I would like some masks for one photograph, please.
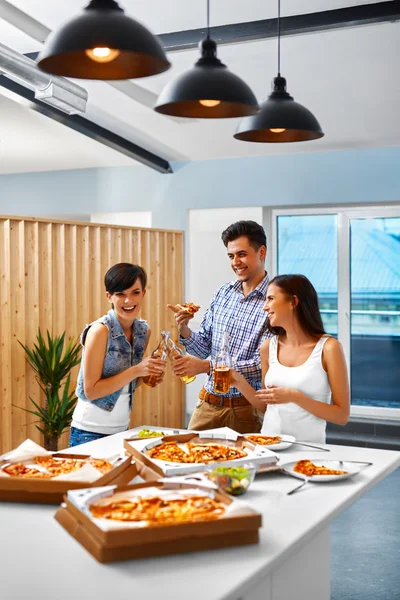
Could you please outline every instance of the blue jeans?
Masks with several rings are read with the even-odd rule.
[[[70,430],[70,434],[68,447],[72,447],[99,439],[108,436],[106,434],[91,432],[73,427],[71,425]]]

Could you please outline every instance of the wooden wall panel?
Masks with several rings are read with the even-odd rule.
[[[110,266],[119,262],[129,262],[142,265],[148,273],[148,288],[140,317],[147,319],[152,331],[147,354],[157,346],[162,329],[171,330],[173,339],[178,340],[173,313],[167,309],[166,304],[183,302],[183,232],[178,232],[92,224],[54,221],[16,217],[0,217],[0,426],[0,454],[16,446],[28,437],[42,444],[42,438],[35,426],[35,418],[19,408],[32,408],[29,396],[43,405],[44,398],[31,368],[26,362],[24,352],[17,341],[33,346],[39,325],[43,333],[47,330],[58,335],[66,330],[67,338],[77,339],[84,326],[108,311],[110,307],[105,295],[104,274]],[[154,389],[142,386],[136,391],[131,425],[183,426],[184,410],[184,387],[168,366],[166,378],[162,385]],[[61,439],[60,447],[67,445],[68,435],[67,431]],[[75,383],[79,367],[72,372]]]

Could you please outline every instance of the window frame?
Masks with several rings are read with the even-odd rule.
[[[284,208],[265,208],[263,218],[265,228],[268,236],[270,251],[267,256],[267,268],[272,277],[277,274],[278,254],[277,220],[278,216],[291,216],[336,215],[337,219],[338,293],[338,339],[342,343],[350,380],[351,374],[350,363],[351,341],[351,322],[350,317],[351,295],[350,262],[350,225],[351,219],[400,217],[400,203],[379,206],[379,205],[315,206]],[[400,420],[400,409],[396,408],[356,406],[351,404],[351,417],[379,418]]]

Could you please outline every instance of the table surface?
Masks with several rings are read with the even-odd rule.
[[[44,600],[70,600],[83,589],[95,600],[126,599],[128,594],[152,600],[168,592],[167,597],[177,600],[189,596],[191,600],[237,600],[272,571],[284,564],[287,557],[307,543],[337,515],[400,465],[400,452],[330,445],[330,454],[295,445],[279,454],[281,463],[307,458],[313,459],[366,461],[374,463],[353,478],[331,483],[310,483],[297,493],[288,496],[287,492],[300,484],[299,480],[280,473],[259,474],[242,501],[250,502],[264,517],[258,545],[101,565],[54,520],[55,506],[27,504],[0,503],[1,571],[1,590],[5,591],[4,600],[18,600],[40,596]],[[121,450],[124,438],[131,437],[139,428],[73,448],[75,452],[89,452],[95,455],[108,455]]]

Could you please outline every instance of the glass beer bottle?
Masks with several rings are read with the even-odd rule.
[[[230,389],[230,370],[232,363],[229,347],[229,333],[224,331],[220,349],[215,358],[214,371],[214,392],[221,394],[227,394]]]
[[[186,353],[185,349],[180,348],[174,343],[172,339],[169,338],[168,343],[167,349],[168,355],[171,361],[175,359],[185,355]],[[188,375],[183,375],[179,377],[184,384],[188,384],[194,381],[197,377]]]
[[[171,335],[169,331],[161,331],[161,339],[158,345],[151,354],[151,358],[159,358],[166,361],[168,343]],[[155,387],[157,385],[158,377],[157,375],[149,375],[143,378],[143,383],[151,387]]]

